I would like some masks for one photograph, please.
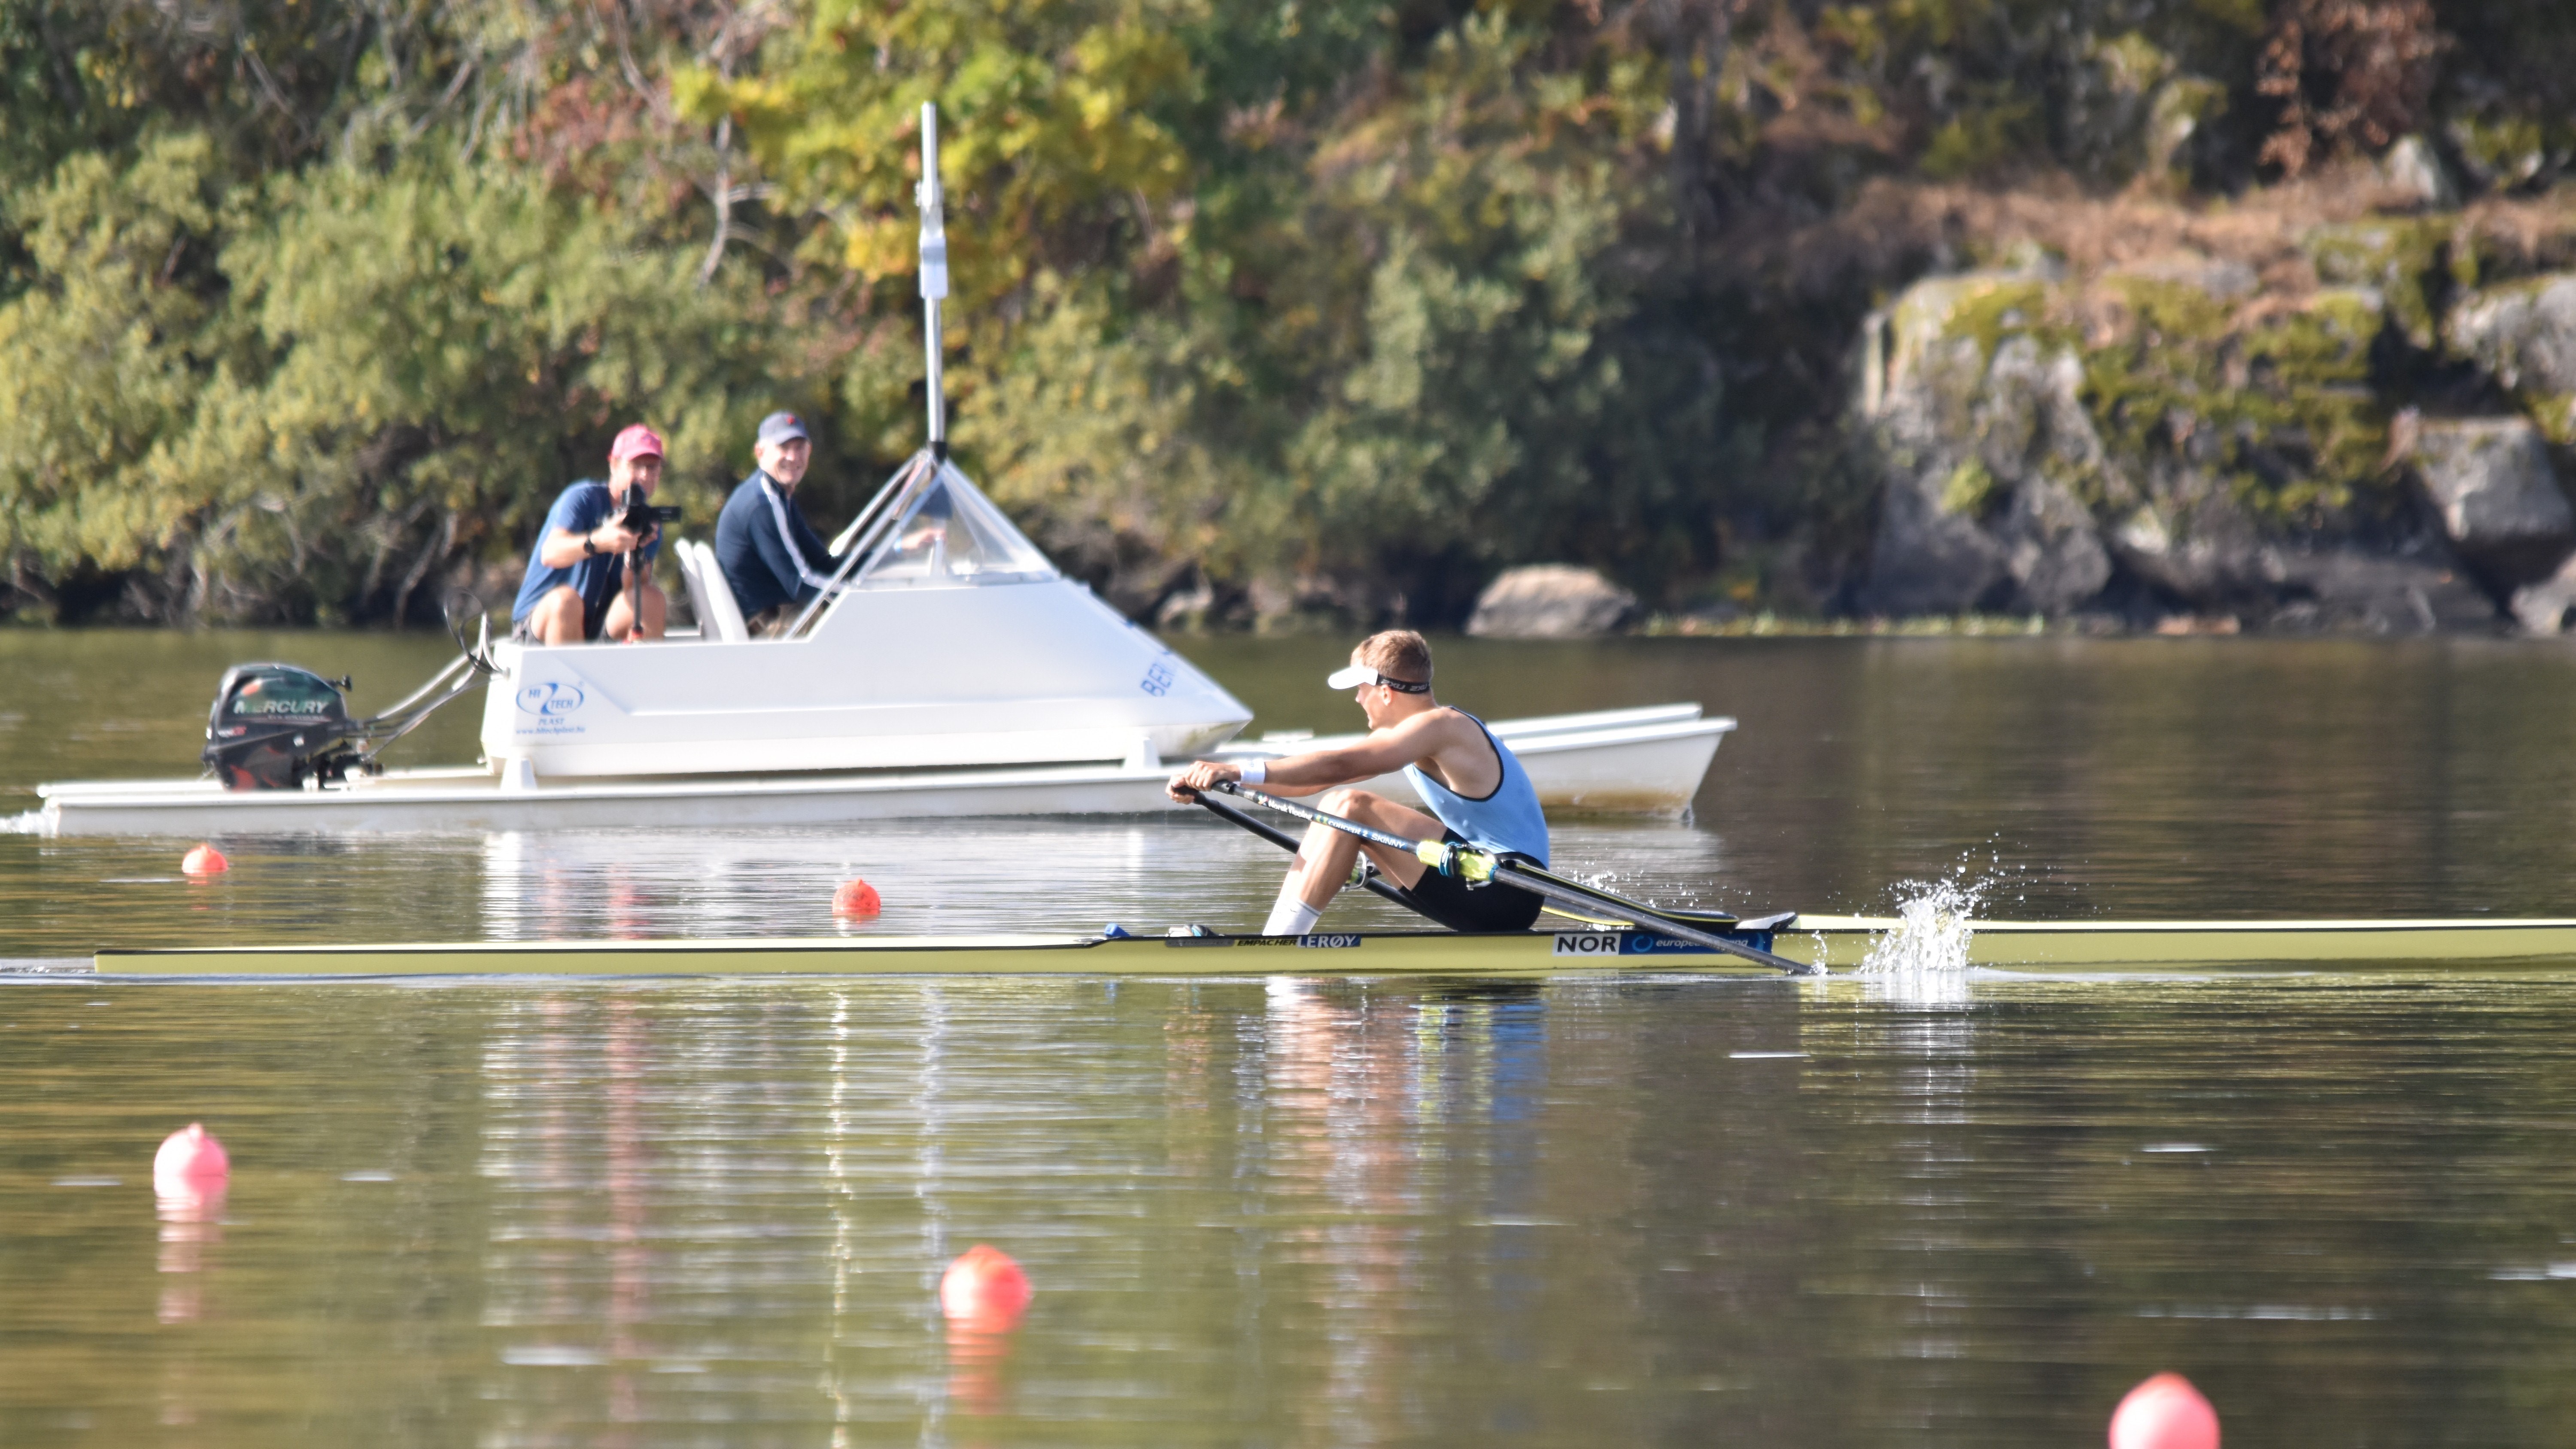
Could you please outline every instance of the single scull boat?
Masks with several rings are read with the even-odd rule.
[[[1253,936],[1008,935],[733,941],[589,941],[124,949],[104,949],[91,958],[95,972],[120,976],[371,978],[474,975],[611,976],[1002,974],[1121,976],[1323,975],[1529,977],[1625,972],[1778,975],[1758,963],[1653,931],[1605,926],[1496,935],[1368,930],[1273,938]],[[2576,920],[1973,922],[1967,961],[1973,966],[2053,971],[2259,969],[2537,968],[2576,965]],[[1857,967],[1902,924],[1892,917],[1813,916],[1730,933],[1749,946],[1841,972]]]
[[[1442,842],[1411,842],[1331,813],[1231,783],[1197,796],[1209,812],[1288,850],[1298,841],[1219,797],[1219,793],[1392,846],[1472,881],[1506,883],[1543,894],[1557,928],[1505,933],[1358,930],[1287,936],[1233,935],[1180,925],[1161,936],[1138,936],[1114,925],[1097,936],[1008,935],[733,941],[582,941],[100,950],[91,961],[100,975],[278,977],[1043,974],[1139,976],[1349,975],[1515,977],[1615,971],[1821,974],[1865,968],[1910,928],[1901,918],[1779,915],[1756,918],[1652,906],[1582,882]],[[2069,970],[2576,965],[2576,919],[2370,921],[1918,922],[1961,946],[1960,966]],[[1360,884],[1391,900],[1402,898],[1371,873]]]

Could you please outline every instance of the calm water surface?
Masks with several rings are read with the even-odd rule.
[[[2576,650],[2551,643],[2465,641],[2043,640],[1625,640],[1566,645],[1441,642],[1443,698],[1496,717],[1691,699],[1743,723],[1721,749],[1689,822],[1561,821],[1559,863],[1658,898],[1757,910],[1884,911],[1902,884],[1962,869],[1991,880],[1990,913],[2046,917],[2576,914]],[[210,887],[176,879],[183,839],[44,839],[0,832],[0,955],[84,954],[109,943],[831,932],[831,887],[856,873],[878,885],[888,906],[876,932],[1258,924],[1281,865],[1273,849],[1209,819],[1181,814],[1130,821],[894,822],[846,829],[218,839],[238,868]],[[0,820],[33,808],[42,779],[193,774],[214,681],[228,662],[277,657],[357,678],[359,709],[388,705],[452,654],[444,638],[340,634],[0,633]],[[1259,729],[1358,728],[1356,707],[1319,683],[1347,647],[1341,641],[1224,639],[1181,646],[1256,710]],[[474,760],[479,694],[396,748],[427,764]],[[1395,909],[1361,896],[1328,919],[1395,924]]]
[[[10,983],[0,1007],[0,1445],[342,1446],[1699,1444],[2096,1445],[2117,1394],[2151,1370],[2181,1368],[2212,1394],[2237,1445],[2559,1445],[2576,1439],[2576,976],[2450,972],[2116,980],[1412,982],[982,980],[369,986]],[[2575,655],[2546,646],[2021,640],[1442,646],[1444,695],[1496,715],[1695,698],[1742,718],[1689,822],[1567,824],[1560,858],[1662,898],[1852,910],[1966,863],[2025,915],[2576,913]],[[0,840],[0,955],[58,955],[126,942],[829,931],[829,886],[863,873],[885,892],[889,932],[1256,919],[1280,862],[1258,842],[1183,817],[1138,822],[902,823],[836,831],[232,840],[236,871],[206,886],[176,880],[178,841]],[[321,635],[0,635],[1,814],[37,779],[188,770],[215,675],[232,660],[277,656],[360,677],[360,705],[390,701],[444,657],[433,641]],[[1335,645],[1229,641],[1190,649],[1276,727],[1348,728],[1347,704],[1314,684]],[[980,1240],[1023,1260],[1039,1297],[1007,1339],[950,1338],[930,1296],[941,1265]],[[152,1145],[196,1118],[232,1146],[234,1187],[219,1203],[155,1204]],[[419,757],[471,758],[473,719],[458,714]]]

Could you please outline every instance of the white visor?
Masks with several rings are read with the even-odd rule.
[[[1430,685],[1388,677],[1367,666],[1353,664],[1328,676],[1328,687],[1336,690],[1349,689],[1367,685],[1382,685],[1403,693],[1427,693]]]

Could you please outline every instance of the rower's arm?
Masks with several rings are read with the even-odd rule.
[[[1475,728],[1454,711],[1444,709],[1410,718],[1392,728],[1374,733],[1354,745],[1306,752],[1267,762],[1258,788],[1282,796],[1306,796],[1383,775],[1432,756],[1456,741],[1456,730]],[[1193,762],[1173,777],[1166,793],[1177,802],[1189,803],[1198,791],[1243,778],[1243,769],[1229,762],[1202,760]]]
[[[1389,729],[1375,732],[1355,744],[1293,755],[1267,763],[1264,789],[1285,796],[1309,795],[1391,773],[1432,755],[1443,745],[1443,730],[1454,716],[1444,711],[1412,717]]]

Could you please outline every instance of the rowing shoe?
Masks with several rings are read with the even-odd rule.
[[[1405,852],[1434,869],[1457,876],[1474,886],[1498,882],[1520,888],[1558,905],[1581,911],[1616,910],[1658,933],[1769,966],[1790,975],[1823,975],[1822,968],[1773,954],[1614,893],[1586,886],[1493,854],[1443,841],[1415,841],[1353,820],[1227,781],[1211,787],[1273,810],[1342,831],[1364,841]],[[1200,803],[1239,823],[1248,823],[1239,811],[1221,810],[1200,791]],[[1371,876],[1366,883],[1391,899],[1398,898],[1394,888]]]

